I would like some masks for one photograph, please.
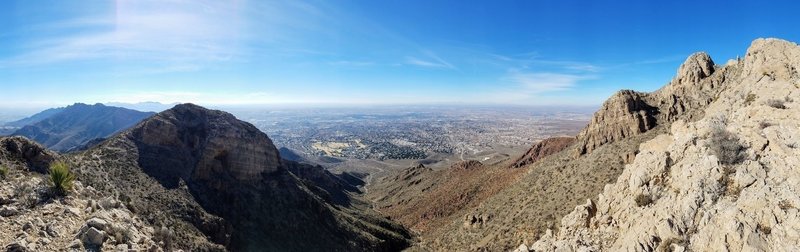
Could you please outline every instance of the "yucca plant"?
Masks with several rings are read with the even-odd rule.
[[[73,183],[75,177],[73,173],[71,173],[69,167],[66,163],[59,161],[51,164],[49,171],[49,178],[52,189],[56,194],[61,195],[66,195],[67,192],[72,189]]]

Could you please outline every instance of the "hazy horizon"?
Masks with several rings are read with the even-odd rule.
[[[800,41],[800,34],[790,26],[800,22],[795,2],[736,2],[723,4],[674,1],[659,3],[622,3],[613,1],[561,2],[505,1],[482,3],[454,1],[409,1],[387,2],[330,1],[114,1],[5,1],[0,4],[0,87],[0,108],[38,109],[68,105],[74,103],[141,102],[182,103],[189,102],[209,106],[257,105],[325,106],[423,104],[565,106],[597,106],[619,89],[653,91],[668,82],[684,59],[696,51],[707,51],[719,65],[742,54],[751,41],[759,37],[777,37],[793,41]]]

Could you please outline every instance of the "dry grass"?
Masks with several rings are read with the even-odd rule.
[[[638,194],[634,199],[637,205],[638,206],[640,207],[647,206],[653,203],[653,200],[647,195],[642,194]]]
[[[740,142],[738,137],[734,134],[724,129],[724,126],[717,126],[712,129],[711,135],[707,146],[723,165],[732,165],[740,163],[745,159],[745,152],[744,154],[745,147]]]
[[[767,235],[771,234],[771,227],[767,225],[764,225],[759,223],[756,228],[759,232],[764,234]]]
[[[744,103],[747,107],[748,106],[754,102],[756,98],[756,95],[749,92],[745,99]]]

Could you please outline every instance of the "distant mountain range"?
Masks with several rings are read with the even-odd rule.
[[[173,103],[167,104],[156,102],[144,102],[134,103],[112,102],[107,102],[103,104],[108,106],[125,108],[135,110],[146,112],[156,112],[156,113],[172,108],[179,103]]]
[[[55,108],[46,110],[24,119],[6,124],[10,127],[20,127],[10,135],[23,136],[40,143],[50,149],[63,152],[82,146],[88,142],[98,138],[105,138],[130,127],[153,114],[152,112],[143,112],[117,107],[106,106],[102,104],[91,105],[79,103],[61,108]]]

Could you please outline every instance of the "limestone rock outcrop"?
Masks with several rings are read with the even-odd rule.
[[[633,163],[626,166],[616,183],[607,185],[596,201],[581,205],[562,219],[558,232],[549,231],[528,248],[534,251],[619,251],[623,250],[668,251],[700,251],[709,249],[735,251],[800,251],[800,209],[800,196],[796,193],[800,188],[800,109],[796,102],[800,97],[800,76],[795,69],[800,68],[800,45],[777,39],[758,39],[752,43],[745,57],[707,75],[705,64],[698,64],[699,68],[690,67],[686,78],[677,78],[673,84],[705,77],[719,80],[722,90],[703,110],[695,121],[679,119],[671,125],[669,133],[660,135],[641,145]],[[743,159],[730,159],[727,153],[719,151],[721,146],[741,145]],[[726,132],[736,138],[715,138],[716,132]]]
[[[580,145],[578,149],[579,154],[585,154],[604,144],[620,140],[628,137],[646,132],[656,126],[658,109],[645,102],[647,94],[628,90],[623,90],[616,93],[605,102],[599,110],[595,113],[588,126],[581,131],[577,137]]]
[[[660,125],[668,126],[672,122],[681,119],[698,116],[704,107],[711,103],[720,91],[724,81],[738,74],[738,67],[734,66],[722,70],[718,69],[708,54],[701,52],[690,55],[679,68],[676,75],[672,81],[662,88],[651,93],[645,93],[628,90],[619,91],[609,98],[595,114],[587,127],[580,132],[577,137],[578,146],[576,155],[583,155],[591,152],[602,145],[628,138],[648,131]]]

